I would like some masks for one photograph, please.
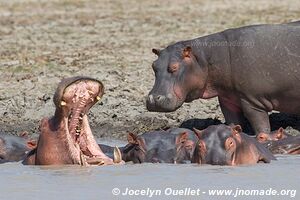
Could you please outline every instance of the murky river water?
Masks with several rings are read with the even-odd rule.
[[[260,164],[253,166],[227,167],[221,166],[200,166],[192,164],[179,165],[163,164],[128,164],[121,166],[89,167],[71,166],[24,166],[20,163],[8,163],[0,165],[0,199],[7,200],[21,199],[24,200],[41,200],[64,199],[79,200],[84,199],[88,200],[113,199],[226,199],[300,199],[300,156],[279,156],[277,161],[275,161],[270,164]],[[224,194],[220,196],[212,194],[215,189],[222,191],[224,189],[228,192],[226,197]],[[250,196],[251,191],[253,195],[256,192],[264,196]],[[237,194],[242,194],[246,195],[234,197]],[[288,190],[297,190],[296,193]],[[269,195],[274,192],[278,193],[274,195]],[[119,196],[113,194],[120,192]],[[129,194],[125,193],[128,189]],[[232,193],[228,195],[231,189]]]

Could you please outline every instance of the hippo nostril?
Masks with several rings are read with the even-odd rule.
[[[156,96],[156,99],[159,103],[159,101],[163,101],[165,98],[165,97],[161,95],[157,95],[159,96]]]

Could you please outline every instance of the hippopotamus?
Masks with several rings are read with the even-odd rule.
[[[45,118],[41,120],[40,129],[40,134],[36,148],[32,150],[24,161],[23,164],[46,165],[61,165],[65,164],[92,165],[110,165],[114,164],[114,160],[105,155],[101,150],[96,142],[89,125],[87,114],[89,110],[94,104],[100,100],[104,92],[104,87],[101,82],[92,78],[79,76],[64,79],[59,83],[53,98],[56,108],[54,116],[49,119]],[[116,157],[115,162],[121,162],[121,156],[119,150],[116,149]]]
[[[278,130],[273,131],[270,133],[263,133],[263,132],[258,134],[256,137],[257,141],[261,143],[264,143],[270,141],[275,141],[290,137],[294,137],[286,132],[285,131],[281,126]]]
[[[223,124],[219,125],[214,125],[210,126],[202,131],[195,129],[195,132],[199,139],[196,145],[194,153],[192,160],[192,163],[206,164],[219,165],[230,165],[232,166],[245,164],[247,165],[259,163],[259,162],[270,163],[270,161],[276,159],[270,151],[261,144],[257,142],[255,138],[251,137],[246,134],[242,132],[242,129],[240,125],[229,126]]]
[[[268,141],[265,143],[263,144],[274,154],[300,154],[300,137],[299,135],[297,136],[292,136],[278,140],[272,140]]]
[[[175,140],[177,141],[176,144],[177,147],[175,159],[176,163],[184,163],[191,162],[192,157],[195,149],[196,144],[198,140],[197,136],[196,136],[192,130],[184,128],[170,128],[165,131],[169,133],[169,134],[173,134],[176,135],[177,139]]]
[[[23,133],[18,136],[2,134],[0,134],[0,163],[9,162],[15,162],[20,161],[24,159],[27,153],[36,147],[36,141],[34,140],[30,140],[27,136],[27,134],[23,134]]]
[[[140,135],[137,135],[132,133],[128,133],[127,137],[128,143],[124,148],[122,152],[123,156],[123,160],[127,162],[131,161],[134,163],[142,163],[146,162],[155,163],[184,163],[191,160],[191,155],[194,148],[194,144],[188,131],[184,129],[174,129],[170,130],[162,130],[146,132]]]
[[[229,29],[220,32],[190,40],[182,41],[172,44],[161,50],[152,48],[152,52],[159,57],[151,64],[155,74],[155,83],[147,98],[146,104],[148,111],[165,112],[175,111],[185,102],[191,102],[196,99],[207,99],[218,97],[219,104],[227,124],[240,124],[243,128],[248,120],[255,134],[262,132],[270,133],[270,125],[268,112],[276,111],[293,114],[300,114],[300,86],[299,82],[300,72],[300,22],[292,23],[255,25]]]

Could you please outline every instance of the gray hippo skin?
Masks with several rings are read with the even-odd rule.
[[[36,147],[36,142],[35,140],[31,140],[27,138],[27,135],[14,136],[12,135],[0,134],[0,163],[11,162],[16,162],[24,159],[27,153]]]
[[[241,127],[238,125],[227,126],[222,124],[220,125],[213,125],[201,131],[195,129],[195,133],[196,133],[199,139],[195,148],[194,153],[192,160],[193,163],[205,164],[220,165],[230,165],[234,166],[247,164],[247,165],[259,163],[261,162],[270,164],[271,160],[276,160],[276,159],[269,150],[260,143],[255,140],[255,138],[249,136],[243,133]]]
[[[270,133],[270,125],[268,113],[273,110],[291,114],[300,114],[300,22],[293,22],[293,23],[270,25],[257,25],[225,30],[225,31],[191,40],[178,42],[169,46],[162,50],[153,49],[152,51],[158,55],[158,59],[154,61],[152,66],[155,73],[155,83],[147,98],[147,107],[148,111],[169,112],[176,110],[185,102],[190,102],[198,98],[205,99],[218,97],[219,103],[227,123],[240,124],[245,127],[245,117],[249,121],[256,135],[261,132]]]
[[[198,139],[193,132],[187,129],[179,128],[173,128],[165,131],[161,130],[146,132],[140,135],[136,135],[130,132],[127,137],[128,143],[122,150],[122,159],[127,162],[131,161],[134,163],[142,163],[146,162],[155,163],[183,163],[190,162],[195,148],[195,145]]]

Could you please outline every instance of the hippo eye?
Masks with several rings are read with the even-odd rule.
[[[179,67],[179,64],[178,63],[174,63],[170,65],[169,64],[168,71],[169,73],[173,73],[177,71],[178,71]]]

